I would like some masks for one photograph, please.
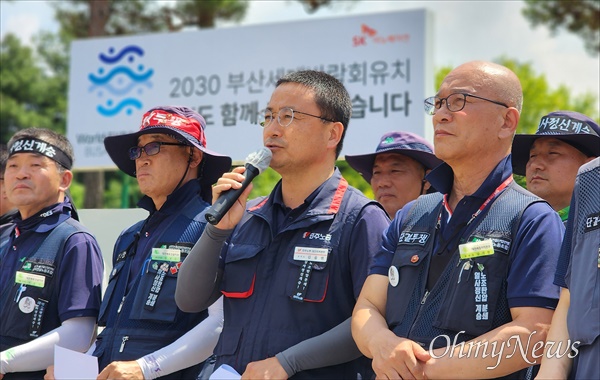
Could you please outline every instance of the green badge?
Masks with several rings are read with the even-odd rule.
[[[45,276],[18,271],[17,270],[16,275],[15,282],[21,284],[28,285],[36,287],[43,288],[45,284]]]
[[[28,262],[23,265],[22,269],[26,271],[31,271],[32,267],[32,263],[30,262]]]
[[[180,250],[178,249],[156,248],[152,248],[152,260],[158,261],[177,262],[181,261],[180,258]]]

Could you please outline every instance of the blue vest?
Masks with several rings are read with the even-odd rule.
[[[58,316],[58,290],[56,286],[56,281],[65,243],[72,234],[80,232],[89,233],[79,222],[71,218],[66,220],[47,233],[47,237],[33,253],[20,263],[17,272],[24,274],[31,274],[44,279],[44,286],[23,285],[13,280],[13,285],[7,287],[1,296],[0,321],[1,350],[24,344],[62,325]],[[10,234],[14,229],[14,225],[10,225],[3,232],[1,256],[7,255],[10,246],[4,236]],[[16,281],[16,273],[11,274]]]
[[[600,334],[600,200],[598,192],[600,185],[600,168],[596,162],[595,167],[589,164],[586,171],[582,170],[578,176],[578,187],[573,199],[572,230],[565,237],[562,249],[567,249],[571,252],[570,271],[566,279],[570,294],[570,306],[567,318],[567,325],[571,341],[579,341],[584,346],[596,344],[596,351],[600,345],[598,341]]]
[[[144,226],[148,220],[138,222],[122,233],[115,245],[114,262],[100,312],[99,325],[106,327],[98,337],[93,355],[98,357],[100,371],[113,361],[124,361],[135,360],[170,344],[189,331],[208,316],[207,310],[197,313],[185,313],[176,306],[174,295],[179,267],[202,233],[206,224],[204,213],[207,204],[195,196],[188,204],[182,205],[181,212],[164,222],[169,224],[161,235],[154,237],[153,247],[158,248],[176,249],[180,251],[180,259],[176,261],[153,259],[151,251],[143,252],[137,250],[137,241],[141,233],[145,233]],[[202,363],[186,370],[182,370],[160,378],[173,379],[195,377]],[[129,275],[134,255],[145,255],[144,267],[132,272],[138,274],[130,282]],[[127,284],[132,281],[130,290],[127,294]]]
[[[361,210],[372,202],[355,189],[347,186],[347,182],[339,175],[339,181],[332,181],[330,186],[337,186],[336,197],[314,200],[305,212],[278,232],[273,220],[272,199],[252,200],[248,210],[230,238],[225,260],[224,275],[221,288],[224,295],[225,318],[223,331],[215,352],[217,356],[216,368],[224,362],[243,372],[249,362],[266,359],[300,342],[328,331],[350,317],[355,303],[348,253],[355,221]],[[351,379],[360,376],[370,378],[371,368],[369,359],[362,357],[356,360],[339,365],[299,372],[293,378]],[[295,259],[295,254],[311,252],[320,254],[327,253],[326,261]]]
[[[419,197],[403,222],[399,240],[392,262],[398,271],[398,282],[396,286],[388,285],[386,312],[386,320],[391,330],[398,336],[410,339],[421,344],[427,350],[433,341],[433,349],[470,340],[512,320],[507,299],[507,278],[511,248],[523,211],[531,204],[542,200],[512,182],[467,228],[460,240],[460,244],[492,238],[494,254],[461,260],[457,249],[432,289],[426,290],[428,270],[435,243],[438,217],[442,207],[442,194],[437,193]],[[524,378],[529,369],[510,375],[510,378]],[[443,336],[449,337],[450,341],[446,340]]]

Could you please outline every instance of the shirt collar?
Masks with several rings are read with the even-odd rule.
[[[20,213],[15,215],[14,222],[21,232],[30,230],[39,233],[44,233],[49,231],[71,217],[72,204],[69,198],[66,196],[64,201],[44,208],[25,220],[22,219]]]
[[[498,186],[507,178],[512,175],[511,155],[509,154],[498,163],[481,185],[471,196],[484,199],[490,196]],[[432,186],[443,194],[449,194],[452,188],[454,177],[452,168],[446,163],[443,163],[431,171],[426,177]]]
[[[167,196],[167,198],[160,211],[167,214],[171,214],[181,209],[182,205],[187,204],[192,197],[199,196],[200,190],[200,184],[198,180],[190,180]],[[152,198],[145,195],[137,202],[137,206],[146,210],[151,214],[157,211]]]

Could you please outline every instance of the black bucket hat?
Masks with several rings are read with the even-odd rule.
[[[594,156],[600,156],[600,129],[597,123],[587,116],[577,112],[569,111],[556,111],[550,113],[542,118],[535,134],[519,134],[515,135],[512,146],[512,164],[514,173],[520,175],[525,175],[531,147],[534,141],[541,137],[550,137],[558,139],[571,145],[589,157]]]
[[[144,114],[139,131],[129,134],[109,136],[104,139],[104,145],[109,155],[118,168],[130,176],[135,177],[135,161],[130,159],[128,152],[131,147],[137,146],[139,136],[152,133],[160,133],[169,135],[180,141],[196,148],[203,152],[203,162],[199,165],[201,192],[203,199],[210,203],[212,202],[211,187],[225,172],[230,170],[232,161],[230,157],[216,153],[208,149],[204,130],[206,126],[206,122],[200,114],[189,108],[181,106],[160,106],[151,109]]]

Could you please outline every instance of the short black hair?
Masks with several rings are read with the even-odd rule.
[[[349,93],[341,82],[331,75],[320,71],[310,70],[302,70],[289,73],[280,78],[277,82],[275,87],[285,83],[298,83],[314,91],[316,105],[320,108],[322,118],[341,122],[344,127],[340,141],[336,149],[336,158],[339,157],[352,112],[352,104]]]

